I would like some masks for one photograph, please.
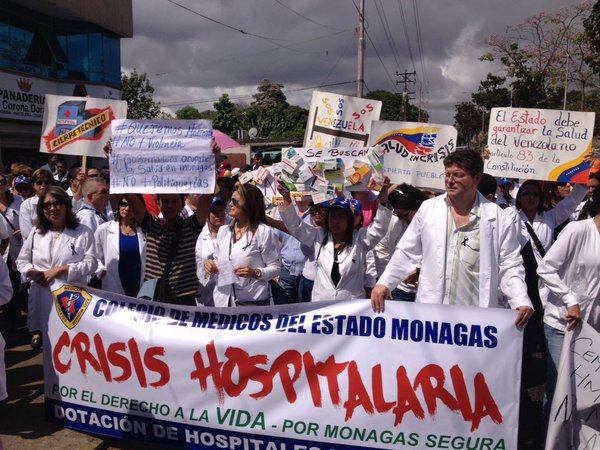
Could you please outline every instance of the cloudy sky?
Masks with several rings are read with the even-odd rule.
[[[249,104],[258,84],[265,78],[282,84],[289,103],[308,108],[313,89],[352,95],[356,92],[358,0],[179,0],[133,0],[134,38],[122,39],[122,67],[127,73],[134,68],[147,74],[155,90],[155,97],[169,113],[189,104],[201,110],[210,109],[221,94],[227,93],[234,102]],[[454,104],[467,99],[488,72],[500,73],[498,67],[477,59],[486,51],[484,40],[488,35],[503,33],[506,28],[542,11],[554,12],[563,6],[575,4],[578,0],[366,0],[365,91],[381,89],[399,93],[404,88],[396,84],[396,72],[417,71],[417,84],[410,89],[416,92],[414,103],[418,104],[420,87],[422,92],[422,106],[430,112],[430,122],[453,124]]]

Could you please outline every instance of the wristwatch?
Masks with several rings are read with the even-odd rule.
[[[262,274],[262,272],[259,268],[255,268],[257,269],[254,269],[254,275],[256,279],[260,279],[260,278]]]

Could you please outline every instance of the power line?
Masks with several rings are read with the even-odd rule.
[[[281,2],[280,0],[273,0],[277,3],[283,7],[289,10],[298,16],[314,24],[324,27],[328,29],[332,29],[333,28],[329,25],[322,24],[302,14]],[[349,31],[346,29],[342,30],[338,29],[338,30],[343,31]]]
[[[413,0],[413,12],[414,14],[417,33],[417,40],[418,44],[420,61],[422,73],[422,77],[425,81],[426,88],[426,92],[428,92],[428,87],[429,83],[426,71],[425,72],[424,58],[423,56],[424,54],[422,42],[422,37],[419,14],[418,3],[416,0]]]
[[[386,16],[384,12],[384,7],[381,0],[376,0],[375,3],[376,9],[383,27],[384,33],[385,36],[391,51],[396,63],[398,70],[400,67],[400,63],[398,57],[399,53],[393,39],[393,36],[390,30],[389,24]],[[379,10],[381,6],[381,11]]]
[[[219,100],[220,96],[219,98],[209,99],[205,99],[189,100],[166,103],[161,103],[161,106],[167,107],[176,106],[186,106],[196,104],[213,103]],[[333,83],[316,86],[305,87],[285,90],[282,90],[283,94],[302,91],[311,89],[315,89],[323,87],[329,87],[348,84],[352,83],[356,83],[356,80],[334,83]],[[250,94],[248,95],[244,95],[229,97],[230,100],[239,100],[248,98],[252,98],[254,94]]]
[[[404,34],[413,70],[415,70],[414,58],[413,55],[411,42],[410,37],[408,30],[406,18],[402,4],[402,0],[398,0],[398,3]]]

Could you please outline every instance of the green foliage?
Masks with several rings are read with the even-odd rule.
[[[132,73],[128,75],[124,73],[121,74],[122,95],[122,99],[127,102],[127,119],[152,119],[158,117],[160,113],[160,104],[153,101],[153,97],[154,89],[147,78],[146,73],[138,73],[135,68]]]
[[[231,135],[241,126],[237,116],[236,105],[230,101],[228,94],[223,94],[213,105],[216,111],[213,123],[214,128],[219,130],[229,135]]]
[[[591,50],[590,54],[586,57],[586,62],[591,66],[595,73],[600,73],[600,0],[595,3],[589,16],[584,21],[585,37]]]
[[[458,134],[459,145],[468,145],[471,140],[478,134],[482,132],[482,125],[487,123],[485,111],[472,102],[461,102],[455,106],[455,127],[457,128]]]
[[[477,92],[472,94],[472,99],[475,104],[487,110],[489,110],[494,107],[505,107],[510,106],[510,90],[505,87],[506,78],[498,76],[488,73],[486,79],[481,81],[479,86]]]
[[[176,119],[181,120],[191,120],[200,119],[200,115],[201,113],[195,108],[191,106],[186,106],[176,111],[175,114]]]

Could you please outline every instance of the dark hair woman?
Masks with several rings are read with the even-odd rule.
[[[28,237],[31,231],[37,224],[37,220],[38,216],[36,211],[37,205],[40,199],[44,194],[47,188],[52,185],[54,180],[52,173],[44,169],[38,169],[32,173],[31,180],[30,180],[34,191],[34,195],[23,202],[20,208],[20,222],[21,232],[24,239]]]
[[[281,182],[278,189],[283,197],[283,207],[279,208],[282,219],[290,234],[304,244],[313,247],[317,269],[312,295],[312,301],[365,298],[365,271],[367,255],[384,236],[392,214],[387,207],[389,181],[387,178],[379,197],[379,205],[375,219],[367,228],[354,229],[354,216],[350,201],[342,198],[332,200],[326,210],[323,228],[316,228],[302,221],[292,206],[292,200],[289,192]]]
[[[52,186],[47,188],[37,205],[37,225],[25,241],[17,262],[17,268],[26,278],[32,282],[29,293],[28,326],[33,333],[31,344],[33,348],[41,348],[44,319],[52,302],[52,295],[48,287],[53,280],[61,278],[74,283],[86,283],[89,276],[92,275],[97,265],[94,249],[94,239],[91,230],[80,224],[72,210],[71,199],[61,187]]]
[[[238,182],[231,197],[229,214],[233,221],[230,226],[223,226],[219,229],[216,240],[214,258],[206,261],[204,268],[208,275],[217,276],[216,287],[213,297],[215,306],[267,305],[271,299],[269,281],[279,275],[280,271],[279,249],[273,229],[265,224],[266,220],[264,197],[259,189],[252,185],[243,185]]]

